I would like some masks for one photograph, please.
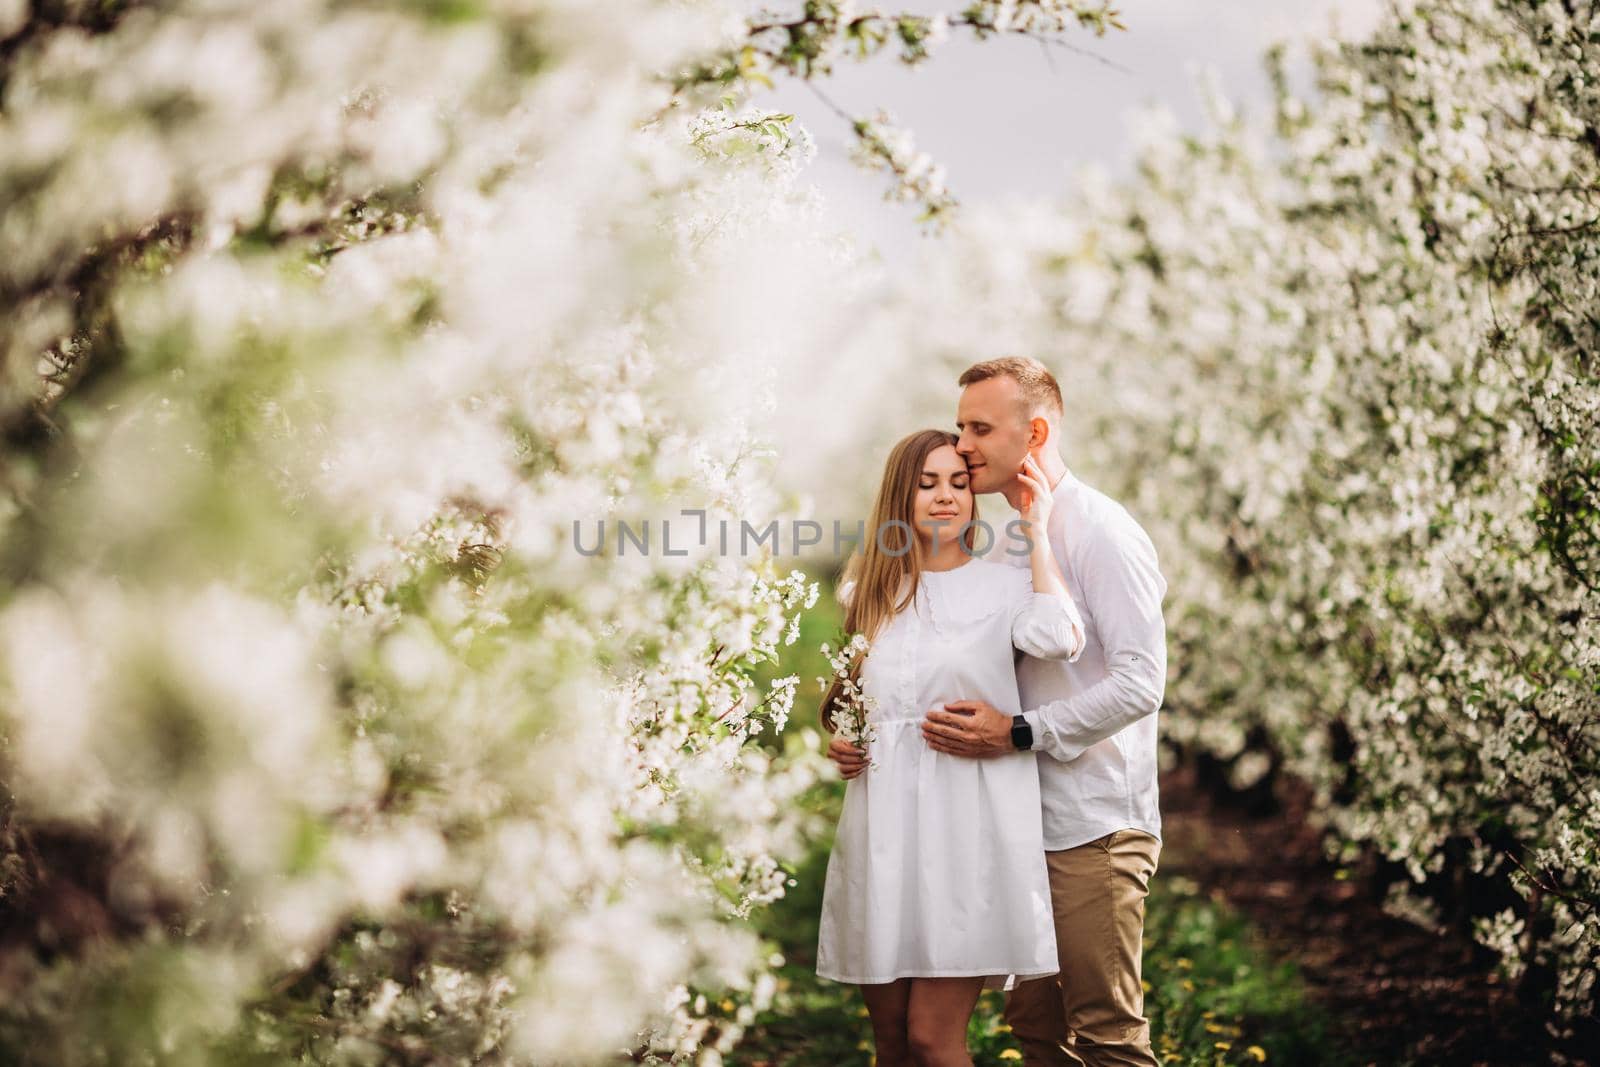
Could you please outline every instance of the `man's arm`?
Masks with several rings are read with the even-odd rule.
[[[1082,598],[1092,615],[1106,661],[1107,676],[1082,693],[1023,712],[1032,730],[1035,748],[1065,763],[1159,708],[1163,700],[1167,664],[1164,622],[1160,607],[1167,585],[1159,571],[1154,545],[1130,517],[1104,528],[1080,547],[1083,563],[1078,569]]]

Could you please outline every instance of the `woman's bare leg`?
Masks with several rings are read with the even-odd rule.
[[[916,978],[911,980],[907,1030],[913,1058],[917,1067],[973,1067],[966,1043],[968,1024],[983,986],[983,977],[961,977],[957,978]]]
[[[909,996],[912,979],[902,978],[888,983],[859,986],[867,1007],[873,1029],[876,1051],[876,1067],[915,1067],[908,1041],[907,1025]]]

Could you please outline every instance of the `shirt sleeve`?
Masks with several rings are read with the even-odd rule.
[[[1161,606],[1167,585],[1159,570],[1155,551],[1146,533],[1130,518],[1107,527],[1082,546],[1083,564],[1076,569],[1083,587],[1079,593],[1096,622],[1097,634],[1105,655],[1107,676],[1080,693],[1023,712],[1035,738],[1035,747],[1061,761],[1070,762],[1087,749],[1159,709],[1163,699],[1167,664],[1165,630]]]
[[[1081,654],[1085,644],[1084,626],[1079,612],[1070,595],[1035,592],[1032,588],[1031,575],[1022,573],[1022,590],[1013,610],[1011,628],[1013,644],[1019,650],[1040,659],[1075,661]]]

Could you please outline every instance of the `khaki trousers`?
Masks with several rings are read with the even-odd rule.
[[[1006,997],[1005,1018],[1022,1047],[1025,1067],[1101,1067],[1105,1065],[1155,1066],[1148,1021],[1144,1017],[1141,978],[1141,955],[1145,897],[1159,858],[1160,842],[1143,831],[1121,830],[1079,847],[1046,853],[1059,958],[1060,974],[1019,983]]]

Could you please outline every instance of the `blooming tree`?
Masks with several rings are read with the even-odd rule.
[[[781,510],[759,425],[774,381],[813,350],[812,303],[841,299],[863,268],[794,176],[810,141],[787,117],[753,107],[750,94],[777,72],[808,77],[847,46],[868,55],[891,37],[919,61],[946,28],[1038,34],[1112,19],[1103,5],[1052,0],[982,2],[937,22],[813,2],[775,28],[716,3],[448,0],[424,3],[0,0],[0,647],[0,1052],[13,1063],[588,1063],[618,1054],[714,1062],[773,991],[762,948],[737,919],[780,894],[819,757],[781,739],[797,679],[755,688],[817,590],[762,557],[724,557],[704,538],[669,553],[573,552],[573,522],[678,515],[737,520]],[[931,166],[877,126],[857,131],[898,188],[945,210]]]

